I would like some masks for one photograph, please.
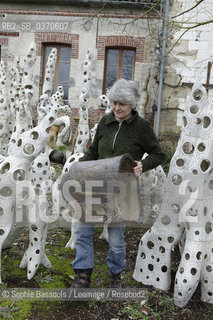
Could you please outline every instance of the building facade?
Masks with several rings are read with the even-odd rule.
[[[113,83],[117,79],[121,77],[137,81],[141,90],[149,68],[155,59],[156,34],[161,26],[159,15],[161,8],[156,1],[87,1],[83,0],[41,1],[11,1],[0,3],[0,35],[1,59],[9,66],[11,61],[22,61],[32,42],[36,42],[37,56],[36,65],[34,70],[35,88],[34,100],[36,105],[41,94],[45,69],[47,58],[52,48],[56,47],[58,51],[53,92],[59,84],[64,86],[65,98],[76,115],[78,108],[78,99],[82,86],[82,67],[88,47],[92,51],[93,55],[92,75],[89,105],[91,125],[98,121],[100,103],[99,96],[104,93]],[[152,6],[156,7],[155,11],[148,12]]]

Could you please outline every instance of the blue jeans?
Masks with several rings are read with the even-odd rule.
[[[86,224],[78,221],[75,233],[76,233],[76,255],[75,259],[72,263],[73,269],[89,269],[93,268],[94,264],[93,241],[94,229],[94,225]],[[117,274],[121,272],[124,268],[126,264],[125,261],[126,252],[125,243],[125,228],[123,225],[119,226],[112,226],[108,225],[109,240],[108,238],[109,248],[107,258],[107,264],[111,272]]]

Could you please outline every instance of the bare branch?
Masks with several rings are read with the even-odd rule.
[[[172,19],[176,18],[182,15],[191,11],[198,6],[198,5],[204,1],[206,0],[200,0],[197,4],[185,11],[180,13],[180,14],[177,15],[172,17]]]

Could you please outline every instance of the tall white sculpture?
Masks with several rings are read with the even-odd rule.
[[[9,67],[7,71],[3,62],[1,60],[0,67],[0,139],[0,154],[6,156],[8,151],[8,146],[13,130],[13,136],[18,136],[22,132],[31,128],[32,121],[31,112],[31,105],[33,94],[33,71],[34,65],[36,58],[36,52],[35,43],[32,43],[30,47],[27,55],[22,62],[21,66],[19,61],[15,64]],[[7,78],[7,72],[8,74],[9,80]]]
[[[51,187],[51,173],[49,159],[49,154],[46,148],[46,143],[49,137],[49,133],[50,129],[57,117],[59,111],[63,111],[68,108],[62,104],[63,96],[63,88],[59,87],[57,92],[50,98],[48,90],[42,95],[38,108],[39,116],[39,123],[37,127],[31,129],[31,118],[29,110],[30,103],[33,93],[33,85],[32,76],[35,59],[34,44],[30,49],[29,53],[24,61],[25,69],[25,74],[19,82],[20,86],[19,90],[19,94],[16,98],[16,123],[10,141],[8,151],[8,155],[1,157],[0,162],[0,251],[10,243],[13,235],[20,224],[23,225],[23,221],[27,221],[29,228],[29,246],[19,266],[23,268],[27,266],[27,275],[28,279],[32,278],[40,264],[42,264],[47,267],[51,267],[51,263],[47,258],[45,252],[45,245],[47,230],[47,224],[53,220],[51,216],[51,209],[48,205],[46,193]],[[47,63],[47,71],[51,68],[51,74],[50,81],[46,79],[48,83],[47,89],[52,88],[51,79],[53,79],[57,51],[53,48]],[[8,87],[12,85],[9,82]]]
[[[182,247],[182,255],[179,267],[176,275],[174,293],[174,300],[175,304],[181,307],[185,306],[193,294],[199,282],[201,283],[201,300],[213,304],[213,230],[212,226],[213,218],[212,214],[213,194],[213,110],[208,100],[205,89],[197,83],[193,88],[183,116],[183,127],[176,151],[172,159],[168,176],[164,188],[164,194],[159,216],[153,226],[142,238],[139,247],[137,259],[134,274],[136,280],[163,290],[169,290],[171,279],[171,250],[181,239]],[[185,241],[182,240],[185,233]]]
[[[89,133],[88,112],[88,100],[90,88],[91,76],[92,52],[91,54],[91,52],[89,48],[87,51],[86,58],[83,65],[83,86],[79,100],[80,105],[79,108],[79,116],[78,135],[74,149],[74,153],[80,153],[85,151],[86,145],[89,140]]]

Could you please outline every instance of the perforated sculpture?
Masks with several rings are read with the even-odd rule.
[[[9,64],[9,81],[6,76],[7,72],[3,61],[1,61],[0,66],[0,88],[1,86],[0,95],[0,154],[6,156],[8,152],[8,147],[12,132],[14,128],[15,120],[16,122],[15,128],[16,132],[12,133],[17,136],[22,132],[31,128],[32,121],[31,112],[33,92],[33,70],[36,57],[35,43],[32,43],[30,47],[27,56],[23,60],[21,66],[19,61],[11,66]]]
[[[48,84],[46,92],[42,95],[39,106],[39,123],[35,128],[29,129],[31,126],[31,117],[26,117],[29,108],[29,102],[32,96],[33,92],[32,71],[35,60],[32,51],[23,62],[28,63],[25,74],[26,78],[23,77],[20,88],[20,93],[16,102],[17,106],[16,123],[11,138],[8,149],[8,156],[1,157],[0,166],[0,250],[13,240],[13,235],[20,224],[23,225],[23,221],[28,221],[29,231],[29,246],[25,253],[19,267],[27,267],[27,276],[30,280],[34,275],[40,263],[47,267],[51,267],[51,263],[47,258],[44,250],[47,230],[47,223],[52,220],[49,214],[52,209],[48,207],[46,193],[51,187],[51,173],[46,145],[49,135],[49,130],[56,119],[58,112],[68,107],[62,105],[63,94],[63,90],[60,86],[57,91],[51,98],[48,89],[53,86],[49,82],[51,78],[45,77]],[[51,68],[52,79],[55,65],[57,52],[54,48],[49,57],[47,64],[47,70]]]
[[[80,153],[84,151],[89,140],[89,133],[88,112],[88,99],[90,91],[91,74],[92,54],[89,48],[87,51],[86,58],[83,65],[83,86],[79,99],[79,118],[78,133],[78,137],[77,137],[74,149],[74,153]]]
[[[196,289],[199,282],[201,283],[201,299],[206,302],[213,303],[213,231],[212,224],[213,218],[212,213],[213,195],[212,193],[213,187],[213,114],[212,107],[208,101],[207,95],[205,89],[197,83],[193,88],[183,116],[183,127],[176,151],[172,159],[168,176],[164,188],[164,193],[160,213],[156,221],[152,227],[142,238],[139,247],[137,259],[134,274],[136,280],[163,290],[168,290],[171,282],[171,249],[181,240],[182,248],[182,252],[180,264],[176,275],[174,293],[174,298],[175,304],[181,307],[187,304]]]
[[[142,223],[147,226],[148,224],[148,226],[152,225],[158,215],[160,211],[161,204],[163,195],[163,186],[165,182],[166,178],[166,175],[161,165],[159,165],[159,166],[151,170],[149,170],[143,173],[142,174],[139,178],[140,186],[141,199],[141,203],[143,210],[143,219]],[[146,154],[145,154],[143,158],[144,158],[148,155]]]
[[[66,162],[63,168],[62,174],[58,178],[55,183],[53,187],[53,202],[56,212],[59,212],[59,220],[62,226],[67,228],[68,222],[71,223],[71,237],[66,246],[72,249],[75,247],[74,231],[77,220],[72,216],[72,212],[67,208],[67,204],[61,195],[60,188],[60,180],[62,175],[69,171],[70,166],[81,157],[83,156],[83,153],[89,140],[89,136],[90,132],[89,130],[88,115],[88,101],[90,90],[91,73],[92,59],[92,54],[89,48],[87,51],[85,60],[83,66],[83,77],[82,90],[79,99],[79,116],[78,135],[75,144],[73,153],[68,157]]]

